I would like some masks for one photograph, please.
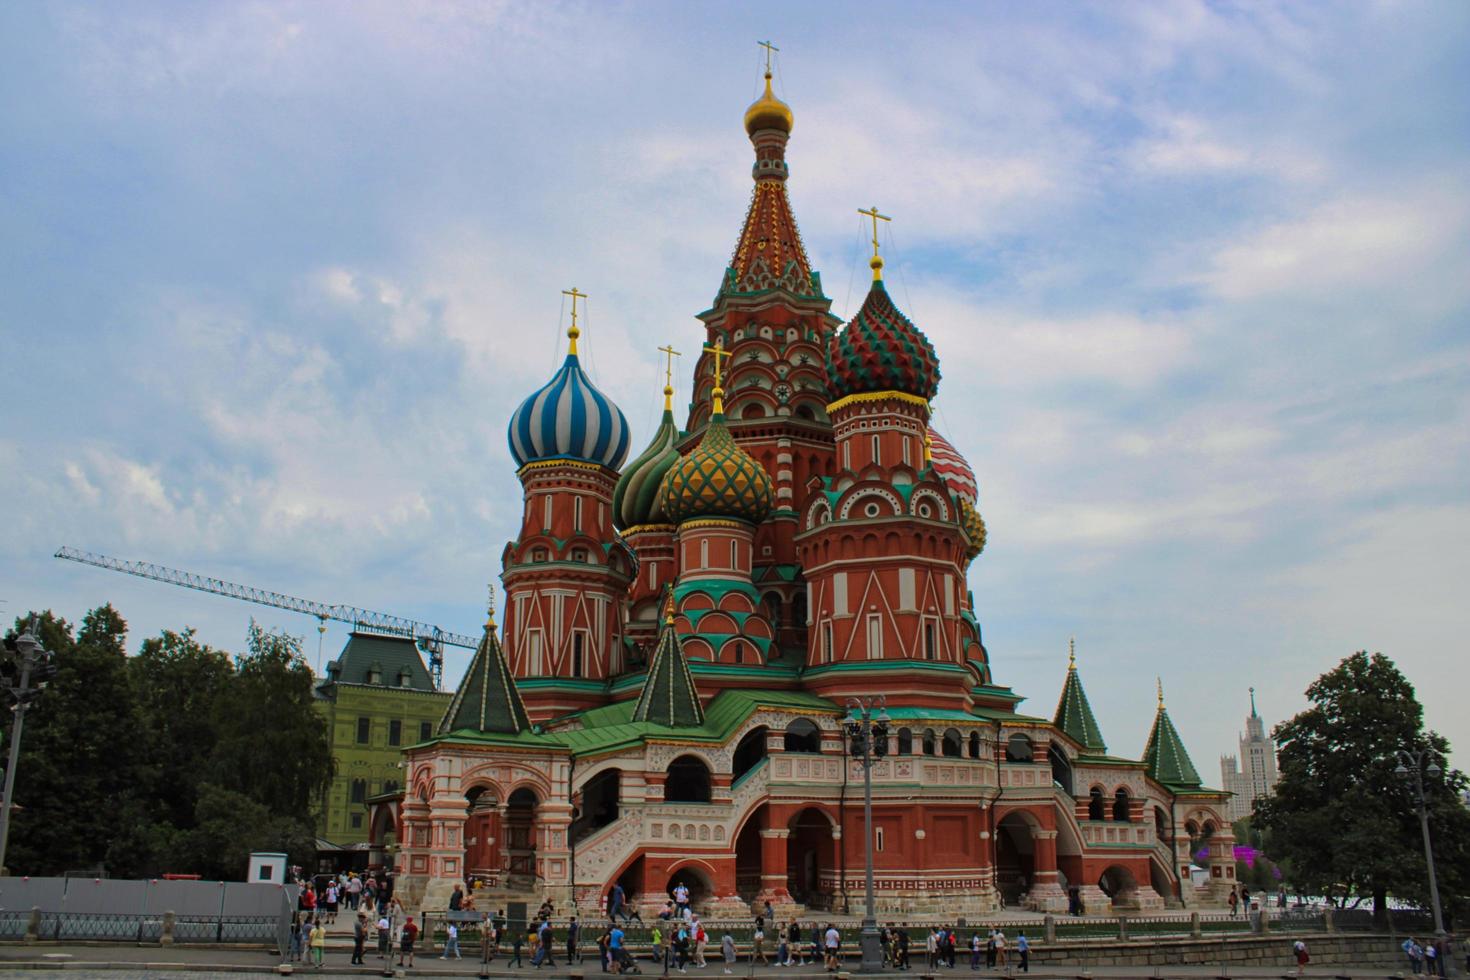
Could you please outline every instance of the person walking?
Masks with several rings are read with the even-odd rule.
[[[1293,948],[1294,956],[1297,964],[1296,977],[1302,977],[1306,967],[1310,960],[1310,956],[1305,942],[1299,939],[1294,943]]]
[[[380,916],[376,924],[378,944],[378,959],[388,959],[391,955],[392,931],[392,921],[385,913]]]
[[[556,966],[553,956],[554,952],[552,928],[548,919],[542,919],[537,933],[538,947],[536,956],[541,961],[537,962],[533,957],[533,965],[539,967],[543,965],[554,967]]]
[[[414,966],[414,946],[419,929],[411,915],[406,917],[405,922],[400,933],[400,952],[399,965],[404,967],[406,958],[408,968]]]
[[[693,917],[694,962],[697,967],[702,968],[707,967],[706,952],[709,937],[702,923],[697,915]]]
[[[795,965],[799,967],[803,965],[801,929],[799,924],[794,918],[789,925],[787,934],[791,957]]]
[[[674,942],[675,960],[678,972],[682,974],[686,972],[686,968],[690,957],[690,927],[688,923],[681,921],[674,935]]]
[[[907,929],[901,926],[897,930],[896,940],[898,968],[904,971],[909,970],[911,966],[909,956],[911,939]]]
[[[580,926],[575,915],[570,918],[566,938],[566,961],[569,966],[574,960],[578,963],[583,962],[579,949]]]
[[[609,955],[612,972],[619,973],[623,970],[625,961],[624,938],[624,932],[615,922],[608,933]]]
[[[299,913],[293,913],[289,936],[289,943],[287,957],[288,962],[299,962],[303,953],[303,927]]]
[[[988,933],[985,947],[986,963],[986,969],[993,969],[996,964],[997,947],[996,946],[996,930],[993,926]]]
[[[1234,887],[1232,887],[1227,900],[1231,917],[1235,917],[1238,911],[1239,897]]]
[[[938,931],[937,927],[930,927],[926,939],[926,967],[931,973],[937,968],[939,951]]]
[[[1016,945],[1020,966],[1023,972],[1029,973],[1029,964],[1030,942],[1026,936],[1024,930],[1019,932]]]
[[[462,959],[459,943],[459,930],[456,922],[451,921],[446,924],[446,940],[444,950],[440,958],[447,960],[453,953],[453,958]]]
[[[840,934],[835,925],[829,923],[824,935],[824,945],[826,957],[827,971],[836,973],[838,969],[840,954]]]
[[[758,958],[762,965],[769,965],[769,960],[764,949],[765,934],[763,917],[757,916],[752,936],[752,946],[751,961],[753,965]]]
[[[1003,930],[997,929],[996,936],[996,963],[998,967],[1004,967],[1006,964],[1006,953],[1007,941]]]
[[[312,963],[319,971],[323,966],[326,932],[325,928],[321,921],[318,919],[313,921],[313,925],[309,935]]]
[[[357,912],[353,927],[353,938],[354,944],[351,965],[365,965],[364,959],[365,947],[368,931],[368,924],[365,912]]]
[[[513,957],[508,966],[520,967],[522,964],[522,951],[524,940],[521,930],[517,929],[511,929],[512,937]]]
[[[724,967],[724,974],[728,975],[732,973],[737,960],[735,941],[733,936],[727,928],[722,937],[721,944]]]
[[[981,957],[984,951],[984,945],[977,931],[972,933],[970,944],[971,955],[970,960],[970,969],[973,971],[978,970]]]
[[[615,882],[608,895],[607,902],[608,917],[610,921],[616,923],[618,915],[623,909],[626,898],[625,890],[621,884]]]

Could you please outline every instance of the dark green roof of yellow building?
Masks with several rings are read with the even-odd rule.
[[[327,678],[320,687],[326,687],[335,683],[366,685],[427,691],[435,691],[432,677],[414,640],[406,637],[359,631],[353,631],[338,658],[327,664]]]

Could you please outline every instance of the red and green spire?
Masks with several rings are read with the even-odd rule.
[[[1069,664],[1066,678],[1053,721],[1055,726],[1081,745],[1089,753],[1099,755],[1106,754],[1107,748],[1082,685],[1075,661],[1075,639],[1069,645]]]
[[[1191,789],[1200,787],[1202,782],[1165,707],[1160,680],[1158,686],[1158,705],[1155,720],[1147,741],[1143,759],[1148,774],[1159,783],[1171,789]]]

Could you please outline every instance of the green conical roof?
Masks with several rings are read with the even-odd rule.
[[[1090,706],[1073,659],[1069,665],[1063,690],[1057,706],[1053,721],[1053,725],[1072,738],[1090,753],[1101,755],[1106,754],[1107,748]]]
[[[1157,712],[1144,752],[1143,760],[1148,774],[1158,782],[1168,787],[1199,788],[1202,782],[1164,705],[1161,688]]]
[[[439,725],[439,735],[462,730],[516,734],[531,728],[522,699],[508,669],[493,621],[486,623],[484,635],[471,663]]]
[[[635,721],[649,722],[669,727],[693,727],[704,723],[704,712],[692,676],[681,650],[676,630],[670,614],[665,624],[633,716]]]

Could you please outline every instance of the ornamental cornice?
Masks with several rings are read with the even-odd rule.
[[[896,390],[886,390],[874,392],[861,392],[845,396],[827,405],[827,411],[829,415],[833,412],[848,405],[889,400],[915,405],[929,409],[929,399]]]
[[[638,524],[624,529],[620,532],[624,538],[646,533],[672,533],[678,528],[674,524]]]
[[[699,518],[682,522],[678,526],[679,530],[703,528],[719,528],[739,530],[749,529],[753,526],[746,522],[732,519],[712,518]]]

